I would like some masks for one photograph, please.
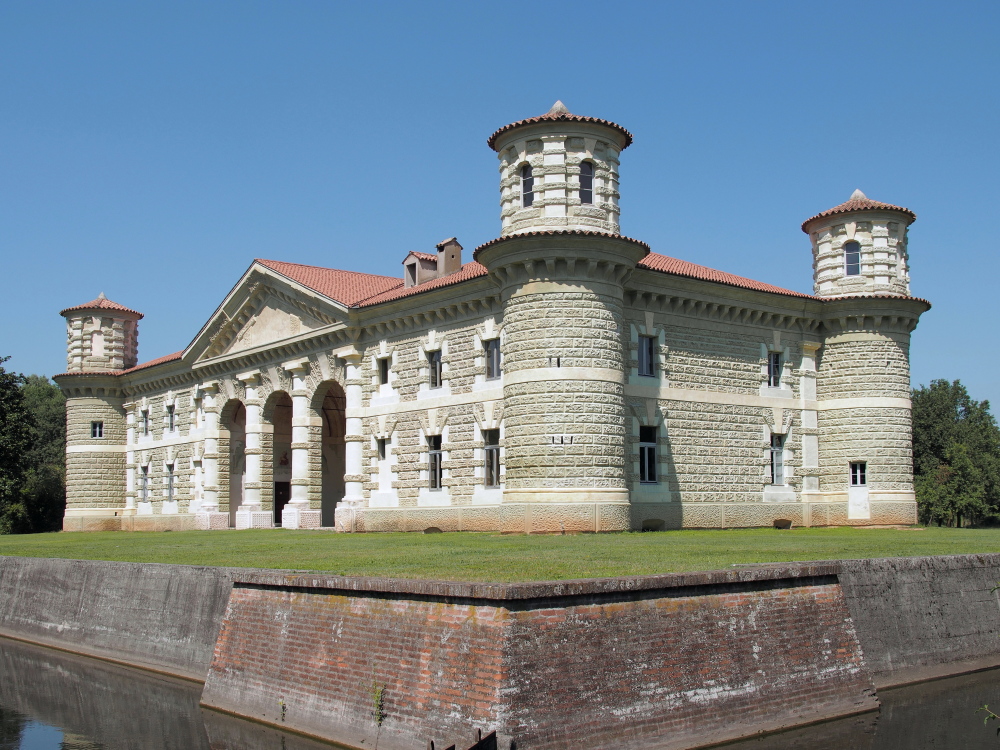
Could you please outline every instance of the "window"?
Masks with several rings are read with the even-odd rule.
[[[142,502],[149,502],[149,466],[143,466],[139,468],[141,472],[140,481],[140,497]]]
[[[482,431],[484,446],[484,486],[495,488],[500,486],[500,459],[499,430],[495,429]]]
[[[486,365],[486,379],[497,379],[501,377],[502,371],[501,366],[500,343],[499,339],[492,339],[484,342]]]
[[[387,456],[387,439],[383,438],[376,439],[377,452],[377,456],[379,461],[385,460]]]
[[[658,432],[657,427],[640,426],[639,447],[640,470],[639,475],[640,483],[657,483],[657,460],[656,455]]]
[[[850,462],[850,486],[866,486],[866,462]]]
[[[638,345],[638,374],[644,376],[656,376],[656,338],[652,336],[639,336]]]
[[[96,439],[103,439],[104,436],[103,431],[103,421],[95,421],[91,423],[91,438]]]
[[[768,386],[773,387],[780,387],[781,380],[782,360],[781,354],[776,352],[770,352],[768,355]]]
[[[174,494],[175,474],[174,476],[174,464],[166,464],[167,478],[167,501],[169,502],[173,500]]]
[[[168,431],[173,432],[175,429],[175,406],[171,404],[166,406],[167,416],[167,427]]]
[[[594,167],[592,162],[585,161],[580,164],[580,185],[579,196],[582,204],[593,204],[593,198]]]
[[[845,276],[855,276],[860,275],[861,271],[860,254],[860,244],[855,241],[850,241],[844,244],[845,258]]]
[[[442,439],[440,435],[428,437],[428,467],[429,489],[434,490],[442,490]]]
[[[429,388],[434,389],[442,387],[442,357],[440,351],[432,351],[427,353],[429,373]]]
[[[149,410],[141,410],[142,432],[143,436],[149,436],[150,432]]]
[[[381,358],[377,360],[378,364],[378,377],[380,386],[389,383],[390,362],[389,358]]]
[[[405,266],[406,270],[408,285],[412,286],[416,284],[417,278],[417,263],[412,263]]]
[[[784,485],[785,481],[783,463],[783,450],[784,436],[779,434],[772,434],[770,451],[771,457],[771,485]]]
[[[525,163],[520,170],[521,182],[521,196],[522,208],[532,207],[533,203],[533,189],[534,179],[531,165]]]
[[[561,367],[561,357],[548,357],[548,367]]]

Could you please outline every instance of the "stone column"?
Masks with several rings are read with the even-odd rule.
[[[135,426],[134,403],[126,403],[124,407],[126,414],[126,499],[124,515],[129,516],[136,514],[135,460]]]
[[[321,511],[309,509],[309,440],[311,419],[306,379],[309,369],[308,358],[283,364],[284,369],[292,375],[292,441],[291,445],[292,457],[291,498],[282,511],[282,527],[294,529],[301,528],[318,528],[321,524]]]
[[[351,531],[356,530],[356,511],[364,505],[363,484],[365,479],[362,454],[364,439],[362,421],[360,415],[363,402],[363,381],[361,375],[363,355],[355,350],[340,355],[346,362],[346,373],[345,394],[346,398],[345,451],[345,495],[342,502],[338,504],[335,515],[335,522],[338,530]]]
[[[811,513],[812,509],[811,503],[822,500],[819,483],[818,413],[815,409],[806,408],[807,401],[815,404],[816,397],[816,357],[821,346],[820,342],[802,341],[803,354],[799,374],[799,393],[802,407],[801,416],[801,465],[799,471],[802,477],[801,501],[803,502],[803,521],[806,526],[812,525]]]
[[[245,405],[246,411],[246,434],[245,457],[246,477],[243,504],[236,514],[236,528],[252,528],[271,527],[273,523],[273,514],[262,510],[261,491],[262,483],[262,435],[264,428],[262,421],[262,401],[259,397],[258,389],[260,378],[259,373],[246,373],[238,376],[239,380],[244,383],[246,391]]]
[[[200,529],[212,529],[229,528],[229,513],[219,512],[219,412],[220,412],[218,383],[212,382],[202,385],[204,420],[204,451],[202,456],[203,478],[204,485],[201,512],[197,514],[197,524]]]

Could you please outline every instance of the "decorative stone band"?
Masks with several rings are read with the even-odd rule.
[[[617,383],[624,383],[624,374],[621,370],[608,368],[566,367],[546,367],[521,370],[505,374],[504,379],[504,386],[510,386],[532,382],[571,381],[597,381]]]
[[[123,453],[129,450],[128,446],[118,445],[74,445],[66,447],[66,454],[96,453]]]
[[[520,488],[518,489],[505,489],[503,493],[503,503],[602,503],[629,504],[629,493],[628,489],[613,488]]]

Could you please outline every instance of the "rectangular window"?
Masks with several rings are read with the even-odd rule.
[[[387,455],[387,439],[381,438],[376,440],[377,448],[377,452],[378,460],[381,461],[385,460]]]
[[[866,486],[867,482],[866,473],[866,462],[850,462],[850,486]]]
[[[500,339],[492,339],[484,342],[486,365],[486,379],[497,379],[501,377],[502,371],[501,366],[500,343]]]
[[[783,461],[783,451],[784,435],[772,434],[771,439],[771,447],[770,451],[771,457],[771,485],[785,485]]]
[[[168,431],[173,432],[175,429],[175,406],[171,404],[166,406],[167,414],[167,427]]]
[[[381,358],[377,360],[378,364],[378,376],[380,385],[384,385],[389,383],[390,362],[389,358]]]
[[[174,487],[175,481],[174,468],[174,464],[167,464],[166,468],[167,472],[167,502],[172,501],[174,496]]]
[[[551,367],[557,367],[557,368],[561,366],[561,357],[548,357],[548,366]]]
[[[484,454],[484,486],[495,488],[500,486],[500,441],[499,430],[493,429],[491,430],[483,430]]]
[[[593,204],[593,198],[594,168],[593,162],[585,161],[580,164],[580,186],[579,195],[581,204]]]
[[[428,464],[429,490],[442,490],[442,439],[440,435],[428,437]]]
[[[103,439],[104,436],[103,431],[103,421],[95,421],[91,423],[91,438],[96,439]]]
[[[149,436],[150,432],[149,410],[142,410],[141,414],[142,428],[142,434],[145,436]]]
[[[638,347],[638,374],[642,376],[656,376],[656,338],[652,336],[639,336]]]
[[[142,502],[149,502],[149,466],[143,466],[139,468],[141,472],[140,481],[140,496]]]
[[[856,276],[861,274],[861,248],[859,243],[855,241],[850,241],[844,244],[845,258],[845,276]]]
[[[640,478],[640,483],[657,483],[657,451],[658,431],[656,427],[641,426],[639,438]]]
[[[776,352],[770,352],[768,355],[768,385],[771,387],[780,387],[781,380],[782,360],[781,354]]]
[[[429,373],[429,388],[434,389],[442,387],[442,357],[440,351],[432,351],[427,353]]]

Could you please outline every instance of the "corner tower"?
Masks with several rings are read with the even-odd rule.
[[[910,209],[869,199],[862,191],[856,189],[846,202],[812,217],[803,223],[802,229],[812,240],[815,295],[822,297],[838,297],[876,294],[906,296],[910,295],[907,247],[908,227],[917,217]]]
[[[141,313],[107,299],[102,291],[96,300],[62,310],[60,314],[67,319],[67,372],[111,372],[133,367],[137,364],[138,322],[143,317]]]
[[[561,101],[557,101],[547,113],[513,123],[497,130],[488,140],[488,145],[497,152],[500,160],[502,236],[540,230],[572,230],[595,231],[615,234],[619,232],[618,180],[619,154],[632,143],[631,133],[611,121],[571,114]]]
[[[501,155],[503,226],[501,237],[478,248],[474,255],[500,287],[503,308],[504,410],[506,468],[502,518],[503,530],[536,532],[628,530],[631,524],[630,499],[626,481],[625,430],[624,284],[649,249],[644,243],[618,235],[617,182],[618,155],[631,141],[630,133],[606,120],[570,115],[559,102],[548,114],[502,127],[488,141]],[[529,166],[533,185],[520,175]],[[593,182],[589,178],[586,164],[593,165]]]

